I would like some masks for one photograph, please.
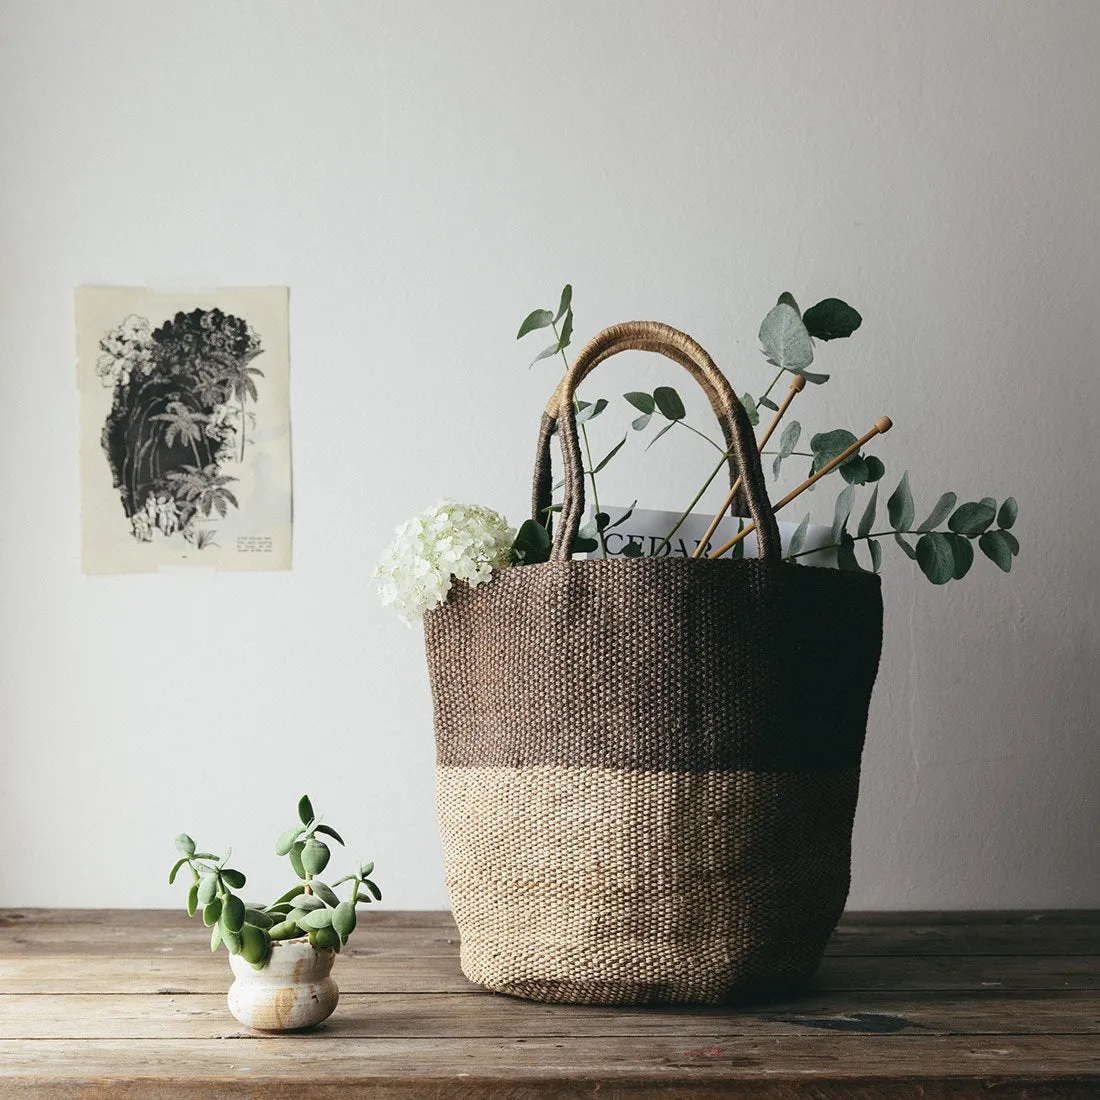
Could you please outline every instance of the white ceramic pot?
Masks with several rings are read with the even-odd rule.
[[[257,1030],[272,1031],[298,1030],[314,1026],[329,1017],[336,1007],[339,997],[338,987],[330,975],[335,955],[334,950],[314,948],[306,939],[273,942],[269,961],[263,969],[256,970],[240,956],[229,956],[235,979],[228,993],[228,1006],[233,1016],[242,1023]]]

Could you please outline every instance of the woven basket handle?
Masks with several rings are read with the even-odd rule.
[[[709,396],[731,450],[731,477],[740,472],[749,509],[758,533],[759,557],[779,561],[781,550],[779,532],[765,486],[758,450],[747,414],[726,379],[703,348],[689,336],[665,324],[653,322],[630,322],[604,329],[583,348],[552,397],[542,418],[533,489],[533,519],[542,523],[551,495],[549,436],[556,421],[564,460],[565,488],[561,520],[556,526],[550,561],[567,561],[584,512],[584,469],[578,439],[574,404],[577,385],[602,361],[625,350],[644,350],[662,354],[688,369]]]
[[[551,443],[556,427],[561,394],[565,384],[564,376],[547,405],[541,420],[532,497],[532,515],[538,523],[546,522],[549,530],[553,528],[552,522],[546,521],[547,511],[552,501],[552,472]],[[717,390],[709,379],[698,367],[692,358],[677,349],[666,348],[663,353],[690,371],[706,394],[724,435],[728,460],[729,482],[732,487],[739,473],[733,453],[734,441],[729,421],[723,414],[726,403],[725,391],[730,389],[722,377],[722,393]],[[583,373],[576,382],[577,387],[603,359],[615,353],[613,347],[599,357],[588,360]]]

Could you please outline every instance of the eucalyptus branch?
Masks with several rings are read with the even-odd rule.
[[[673,422],[692,432],[704,440],[721,453],[723,452],[723,447],[703,432],[689,424],[684,419]]]
[[[593,462],[586,426],[582,421],[579,426],[587,460],[587,471],[589,475],[592,488],[594,511],[598,514],[601,510],[596,479],[595,466]],[[596,532],[601,551],[601,557],[607,558],[607,550],[604,532],[597,523]],[[571,368],[563,346],[559,346],[559,352],[562,358],[566,372]],[[556,321],[551,321],[550,326],[559,345],[561,344]],[[574,392],[574,407],[577,414],[581,412],[579,399]]]
[[[691,514],[694,508],[715,479],[725,467],[733,451],[731,450],[723,453],[721,459],[685,510],[681,514],[672,528],[659,545],[653,549],[652,556],[656,556],[670,544],[672,538]]]
[[[764,403],[768,398],[772,390],[782,377],[785,368],[781,368],[772,380],[765,391],[760,397],[755,400],[758,406]]]

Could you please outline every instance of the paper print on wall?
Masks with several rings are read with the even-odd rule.
[[[75,296],[82,434],[83,563],[85,573],[134,573],[189,566],[211,566],[220,570],[285,570],[291,567],[292,514],[289,403],[288,297],[287,288],[224,289],[208,295],[158,294],[138,288],[80,287]]]

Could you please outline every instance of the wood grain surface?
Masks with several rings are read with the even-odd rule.
[[[201,924],[171,911],[0,910],[0,1098],[260,1097],[293,1100],[368,1098],[672,1098],[729,1095],[752,1098],[915,1098],[1100,1097],[1100,912],[850,914],[841,923],[818,974],[803,994],[770,1003],[702,1009],[625,1009],[540,1005],[498,996],[467,983],[458,967],[458,935],[448,913],[369,913],[333,971],[343,993],[336,1014],[312,1034],[260,1036],[234,1021],[224,997],[231,977],[223,952],[211,956]]]

